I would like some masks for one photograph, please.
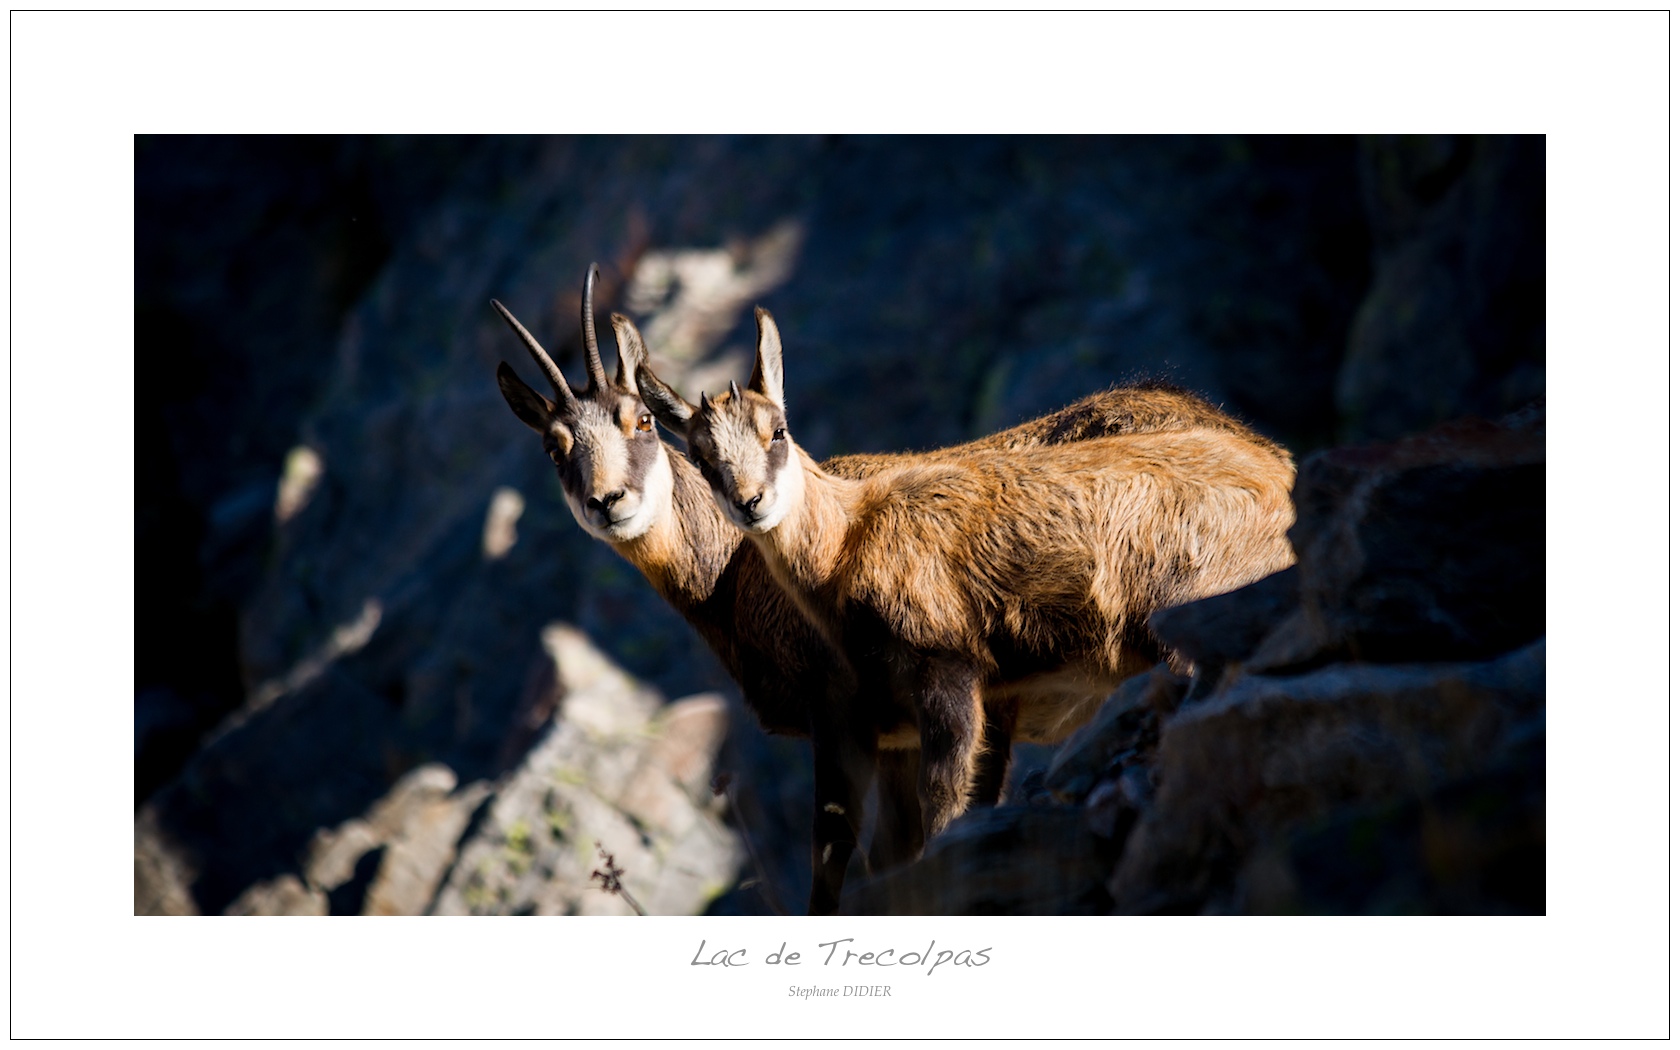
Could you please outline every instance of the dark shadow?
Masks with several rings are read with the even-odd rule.
[[[389,258],[393,243],[447,184],[462,142],[301,136],[139,136],[135,140],[136,576],[136,691],[151,697],[137,706],[135,805],[180,770],[201,736],[244,700],[237,637],[239,605],[251,595],[270,547],[275,483],[305,410],[320,390],[344,315]]]
[[[379,846],[364,853],[357,861],[351,877],[344,883],[328,892],[329,915],[362,915],[367,894],[376,875],[386,851],[385,846]]]

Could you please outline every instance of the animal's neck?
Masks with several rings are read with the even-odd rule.
[[[687,616],[712,598],[720,579],[741,541],[741,535],[731,527],[711,497],[709,488],[695,467],[668,446],[661,448],[670,466],[673,481],[670,506],[642,536],[612,546],[648,579],[666,600]]]
[[[800,499],[774,528],[753,537],[779,581],[798,597],[803,605],[825,590],[837,574],[851,520],[860,498],[862,484],[824,472],[802,449],[795,448],[802,470],[803,491]]]

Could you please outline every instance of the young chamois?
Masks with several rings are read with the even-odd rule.
[[[879,751],[873,768],[854,760],[843,766],[835,740],[843,725],[832,716],[859,708],[851,664],[825,641],[771,576],[758,552],[724,516],[699,472],[681,453],[658,441],[633,379],[647,352],[640,335],[629,319],[613,315],[619,358],[616,378],[608,382],[593,329],[592,267],[583,291],[582,329],[588,386],[574,393],[548,354],[506,309],[494,303],[553,387],[553,402],[525,385],[504,361],[497,370],[499,386],[515,415],[542,436],[544,450],[554,462],[568,507],[585,530],[614,547],[696,629],[740,686],[745,700],[767,732],[812,737],[820,788],[814,808],[812,912],[834,911],[847,862],[855,847],[861,798],[873,778],[877,783],[878,819],[868,858],[872,870],[909,859],[920,851],[923,834],[916,785],[918,757],[913,722],[895,722],[880,728],[902,747]],[[1168,387],[1142,386],[1093,394],[1070,407],[967,446],[916,455],[857,455],[828,460],[824,468],[843,477],[860,478],[894,466],[971,454],[982,447],[1024,448],[1120,433],[1196,427],[1224,428],[1258,443],[1263,440],[1195,396]],[[1013,726],[1000,716],[982,728],[986,751],[979,765],[971,800],[978,804],[995,803],[1003,787]]]
[[[818,466],[788,435],[780,336],[767,311],[759,310],[757,361],[749,384],[690,405],[641,363],[636,378],[643,401],[665,425],[685,435],[690,453],[727,519],[749,536],[773,574],[835,647],[848,654],[859,679],[852,706],[826,731],[839,733],[840,764],[867,765],[881,746],[919,747],[918,788],[924,837],[938,833],[966,807],[987,722],[1009,726],[1014,737],[1054,741],[1084,721],[1118,681],[1156,663],[1162,654],[1144,626],[1150,611],[1236,588],[1291,564],[1293,462],[1280,447],[1218,418],[1173,429],[1026,448],[1001,443],[891,464],[863,478],[848,478]],[[818,780],[818,804],[852,807],[843,785]],[[914,742],[891,739],[882,726],[915,726]]]

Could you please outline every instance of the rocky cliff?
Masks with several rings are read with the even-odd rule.
[[[1543,787],[1536,613],[1544,563],[1503,537],[1531,518],[1544,466],[1510,426],[1412,440],[1459,448],[1472,472],[1407,443],[1363,447],[1469,414],[1496,419],[1543,391],[1543,157],[1540,139],[994,138],[141,138],[136,141],[137,410],[136,912],[614,912],[798,911],[804,896],[809,768],[803,744],[760,733],[716,661],[635,572],[574,525],[542,451],[497,395],[494,365],[523,358],[486,303],[509,304],[577,376],[576,296],[584,265],[602,262],[598,307],[636,316],[664,373],[689,393],[746,371],[754,303],[774,309],[788,345],[788,390],[813,453],[935,447],[1008,425],[1130,377],[1169,378],[1201,391],[1303,454],[1349,442],[1302,467],[1301,569],[1177,627],[1202,656],[1194,684],[1158,674],[1127,684],[1099,723],[1121,736],[1022,757],[1014,806],[974,817],[948,839],[1033,844],[1021,856],[1068,857],[1042,896],[934,891],[915,868],[857,889],[862,910],[1531,909],[1533,893],[1412,880],[1388,897],[1304,877],[1369,837],[1398,858],[1447,811],[1482,813],[1439,834],[1483,844],[1451,862],[1482,875],[1522,857]],[[1413,717],[1438,719],[1404,792],[1393,788],[1410,752],[1349,748],[1341,761],[1386,781],[1257,816],[1183,789],[1210,762],[1230,777],[1217,797],[1247,797],[1271,781],[1211,757],[1261,728],[1279,766],[1310,765],[1288,733],[1362,740]],[[1308,716],[1329,694],[1364,697],[1340,715]],[[605,852],[623,872],[624,895],[600,890]],[[943,848],[922,865],[964,865]],[[1447,713],[1427,698],[1463,696]]]

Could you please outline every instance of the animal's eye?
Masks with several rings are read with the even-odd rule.
[[[774,429],[772,436],[772,441],[782,441],[785,437],[785,429],[781,427],[778,427]]]
[[[653,427],[653,420],[651,414],[644,413],[637,419],[637,430],[644,432],[651,431]]]
[[[546,449],[548,456],[555,465],[560,465],[562,458],[558,447],[552,446]]]

